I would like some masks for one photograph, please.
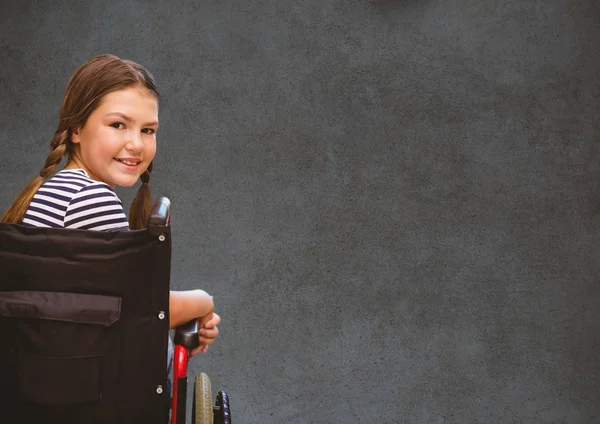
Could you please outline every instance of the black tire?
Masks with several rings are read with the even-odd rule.
[[[222,391],[219,391],[216,400],[215,411],[214,424],[231,424],[231,415],[229,399],[226,393]]]
[[[194,385],[193,414],[193,424],[213,424],[213,415],[212,396],[210,379],[207,374],[203,373],[196,374]]]

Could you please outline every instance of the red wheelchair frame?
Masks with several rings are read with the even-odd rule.
[[[191,351],[199,346],[198,327],[198,322],[195,320],[176,329],[174,342],[175,346],[173,365],[173,392],[171,402],[171,424],[186,424],[187,385],[188,363]],[[231,424],[231,415],[228,396],[224,391],[219,391],[216,398],[216,404],[212,407],[210,380],[206,374],[202,373],[196,375],[194,383],[194,396],[192,416],[193,424]]]

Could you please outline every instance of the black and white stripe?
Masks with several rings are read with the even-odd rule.
[[[22,224],[27,226],[69,228],[103,231],[128,230],[128,222],[121,202],[117,195],[107,184],[93,180],[81,168],[71,170],[62,170],[49,180],[43,184],[35,195],[23,219]]]

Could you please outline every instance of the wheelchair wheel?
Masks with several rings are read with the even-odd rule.
[[[212,396],[210,379],[206,373],[200,373],[195,376],[193,407],[193,424],[213,424],[213,415]]]
[[[223,391],[219,391],[217,395],[215,408],[213,408],[215,416],[214,419],[214,424],[231,424],[231,414],[228,395]]]

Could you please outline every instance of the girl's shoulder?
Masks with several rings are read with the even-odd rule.
[[[83,193],[93,191],[98,193],[102,193],[115,197],[118,201],[118,197],[115,191],[106,183],[92,179],[83,169],[63,169],[55,174],[52,178],[45,182],[42,187],[52,187],[56,189],[62,189],[73,194],[73,197],[77,197],[83,194]]]
[[[35,195],[23,222],[31,225],[104,230],[128,229],[128,224],[122,203],[114,190],[107,184],[94,180],[82,169],[63,169],[57,173],[43,184]]]
[[[105,183],[94,180],[87,174],[85,170],[79,168],[77,169],[64,169],[58,172],[41,186],[52,186],[65,187],[74,189],[86,187],[92,185],[100,187],[104,187],[110,191],[113,192],[112,188]]]
[[[38,193],[42,193],[53,194],[60,197],[64,201],[71,203],[82,197],[89,196],[95,196],[99,198],[106,197],[113,198],[116,202],[121,203],[120,199],[114,190],[106,183],[92,179],[83,169],[64,169],[58,172],[41,186]]]

